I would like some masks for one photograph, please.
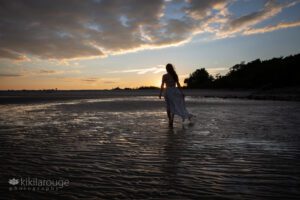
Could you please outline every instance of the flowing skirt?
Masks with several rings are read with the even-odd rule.
[[[170,87],[166,89],[164,97],[165,97],[166,104],[167,108],[171,113],[179,116],[184,120],[191,117],[192,116],[187,110],[185,105],[185,101],[183,96],[179,89],[175,87]]]

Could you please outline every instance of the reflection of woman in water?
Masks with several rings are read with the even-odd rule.
[[[167,74],[164,74],[162,78],[162,82],[161,87],[159,98],[161,98],[164,85],[166,85],[166,90],[164,95],[166,103],[167,109],[167,113],[169,120],[169,126],[173,126],[173,124],[174,114],[179,115],[183,120],[183,122],[186,118],[190,119],[192,115],[187,112],[185,105],[184,94],[183,94],[179,81],[178,76],[172,64],[167,64],[166,66]]]

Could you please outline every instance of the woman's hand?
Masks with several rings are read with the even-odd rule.
[[[159,99],[161,99],[162,94],[159,94]]]

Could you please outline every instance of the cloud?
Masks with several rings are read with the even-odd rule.
[[[49,76],[65,74],[79,74],[82,72],[79,70],[60,70],[44,69],[36,69],[32,70],[27,70],[23,71],[24,76],[25,74],[29,76]]]
[[[42,69],[44,70],[39,70],[37,73],[37,74],[46,75],[60,74],[64,73],[64,71],[54,70],[48,70]]]
[[[273,0],[268,0],[265,4],[263,8],[263,9],[251,13],[229,21],[229,23],[224,26],[222,30],[220,30],[218,35],[224,37],[233,36],[233,34],[246,31],[255,25],[268,19],[276,15],[281,12],[284,8],[287,8],[293,6],[300,1],[296,1],[285,3],[278,3],[277,1]]]
[[[81,81],[88,82],[97,82],[99,80],[95,78],[88,78],[86,79],[81,79]]]
[[[10,72],[6,70],[7,71],[0,72],[0,77],[31,77],[48,76],[52,76],[64,74],[79,74],[82,72],[79,70],[61,70],[43,69],[37,69],[39,68],[33,69],[28,69],[21,67],[23,68],[17,69],[15,69],[14,72]]]
[[[0,48],[0,58],[4,58],[11,59],[18,61],[26,61],[29,59],[24,55],[22,55],[18,53],[11,50],[8,50],[4,48]],[[0,35],[1,37],[1,33]]]
[[[1,2],[0,13],[0,26],[1,30],[0,37],[0,58],[20,59],[20,55],[30,55],[39,57],[43,59],[76,59],[85,57],[106,56],[108,53],[122,51],[139,47],[144,44],[141,39],[139,28],[145,24],[149,26],[154,26],[157,24],[164,5],[162,0],[143,1],[135,0],[106,0],[98,1],[94,0],[80,1],[76,1],[62,0],[58,1],[48,0],[42,1],[13,0]],[[122,16],[128,22],[126,27],[122,22]]]
[[[88,84],[111,84],[118,83],[116,82],[120,79],[118,78],[100,78],[90,77],[86,78],[83,78],[79,80]],[[76,79],[75,79],[75,80],[79,81]]]
[[[254,29],[256,28],[246,30],[244,33],[246,35],[256,34],[270,32],[277,30],[289,28],[294,27],[300,26],[300,19],[299,21],[289,22],[282,22],[272,26],[267,26],[262,28],[258,28]]]
[[[24,76],[22,74],[12,73],[0,73],[0,77],[17,77]]]
[[[206,17],[211,15],[213,11],[222,11],[222,14],[226,9],[226,7],[230,1],[228,0],[188,0],[188,1],[190,4],[187,10],[188,13],[195,19],[202,19]]]
[[[135,73],[141,75],[151,72],[157,74],[155,73],[159,73],[165,71],[165,68],[160,65],[157,67],[141,68],[137,69],[123,70],[112,71],[108,73]]]
[[[101,57],[146,49],[151,49],[182,45],[190,41],[194,35],[208,32],[221,37],[229,37],[237,33],[243,34],[257,24],[278,14],[283,9],[295,5],[298,1],[290,3],[279,3],[273,0],[268,0],[263,9],[234,19],[234,13],[230,13],[228,8],[235,0],[150,0],[87,0],[83,1],[55,0],[34,1],[30,0],[10,0],[1,2],[0,11],[0,58],[22,61],[32,58],[51,60],[64,60],[88,58]],[[168,12],[168,7],[178,7],[178,15]]]

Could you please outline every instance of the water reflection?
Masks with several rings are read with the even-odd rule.
[[[166,133],[167,137],[166,139],[166,143],[164,147],[165,158],[166,162],[163,166],[162,170],[167,181],[167,188],[170,190],[176,190],[181,183],[179,178],[178,177],[178,173],[180,169],[181,157],[182,150],[184,143],[184,141],[178,137],[179,135],[184,133],[183,129],[180,131],[172,129],[174,128],[169,128]]]
[[[9,177],[29,176],[38,177],[60,177],[69,178],[72,183],[71,187],[57,194],[63,196],[63,192],[67,192],[67,198],[93,197],[101,199],[120,198],[144,199],[150,197],[160,199],[217,198],[248,199],[268,197],[297,198],[300,194],[298,187],[300,182],[299,173],[300,141],[299,134],[300,105],[295,102],[264,102],[260,101],[207,99],[201,100],[190,98],[187,104],[193,114],[197,115],[193,124],[182,124],[180,119],[176,117],[173,129],[169,129],[163,102],[149,98],[140,97],[135,99],[130,98],[105,101],[80,101],[55,104],[17,105],[0,106],[0,153],[1,157],[0,174],[6,184]],[[8,193],[3,193],[5,199],[15,199]],[[18,193],[20,198],[25,198],[24,193]]]

